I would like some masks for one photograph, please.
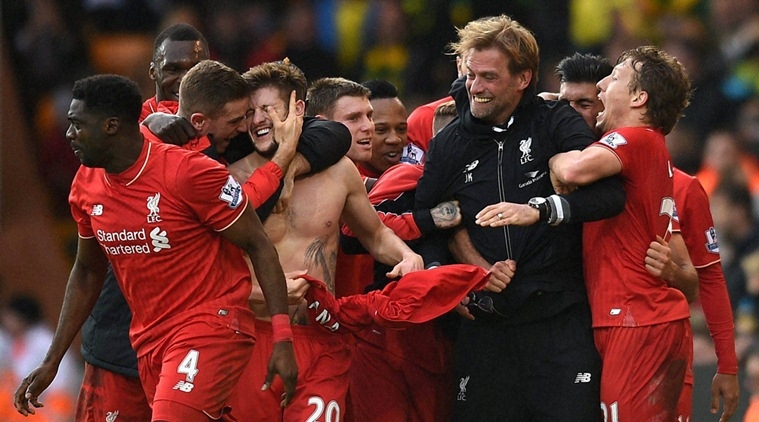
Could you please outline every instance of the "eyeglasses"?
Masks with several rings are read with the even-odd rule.
[[[488,295],[483,295],[478,298],[477,293],[473,291],[474,292],[470,292],[468,296],[470,300],[467,306],[474,306],[486,313],[492,314],[495,313],[495,314],[505,318],[506,316],[495,309],[494,306],[492,297]]]

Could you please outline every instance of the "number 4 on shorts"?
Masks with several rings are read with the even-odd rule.
[[[195,377],[199,371],[197,368],[199,357],[199,353],[197,350],[191,349],[184,358],[178,366],[177,371],[178,373],[186,375],[186,381],[193,383]]]

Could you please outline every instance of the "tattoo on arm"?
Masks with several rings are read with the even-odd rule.
[[[447,201],[439,204],[430,210],[435,226],[441,229],[451,228],[457,226],[461,221],[461,215],[459,207],[455,201]]]

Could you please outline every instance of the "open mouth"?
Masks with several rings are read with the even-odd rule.
[[[257,137],[262,137],[270,133],[271,132],[271,128],[262,128],[258,129],[254,132]]]

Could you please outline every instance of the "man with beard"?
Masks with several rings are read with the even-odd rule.
[[[366,195],[366,191],[355,165],[347,157],[317,174],[295,178],[288,204],[269,216],[265,223],[265,232],[276,246],[284,271],[306,273],[325,282],[331,292],[335,290],[335,263],[341,221],[345,222],[378,260],[394,267],[388,276],[395,277],[423,268],[421,258],[379,220]],[[242,406],[247,406],[245,413],[255,420],[316,420],[345,414],[345,399],[348,385],[347,372],[350,365],[350,352],[344,340],[327,332],[320,326],[308,325],[307,310],[303,297],[306,290],[305,282],[296,283],[288,279],[291,317],[297,359],[302,369],[299,375],[300,385],[291,406],[283,410],[279,405],[281,391],[275,383],[269,392],[251,388]],[[253,169],[267,164],[278,148],[270,116],[263,111],[272,108],[281,115],[286,114],[287,97],[294,91],[297,105],[288,112],[304,114],[306,83],[305,75],[293,64],[283,61],[256,66],[242,75],[252,86],[253,114],[250,118],[250,131],[256,151],[229,166],[230,172],[239,180],[245,180]],[[273,332],[260,290],[254,286],[249,302],[257,317],[256,326],[260,336]],[[257,383],[262,376],[261,360],[269,351],[257,347],[242,380]],[[304,128],[326,124],[322,119],[304,118]]]

